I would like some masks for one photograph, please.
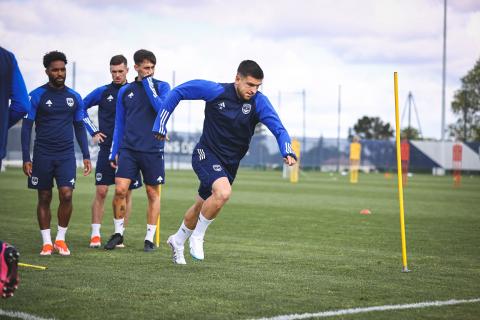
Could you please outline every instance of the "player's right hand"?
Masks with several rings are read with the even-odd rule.
[[[118,154],[116,155],[114,160],[110,160],[110,166],[115,169],[119,168],[118,167],[117,162],[118,164]]]
[[[169,141],[169,140],[168,136],[160,134],[160,133],[155,132],[154,135],[157,140],[164,141]]]
[[[24,162],[23,167],[23,171],[26,176],[31,177],[32,171],[32,162]]]
[[[99,143],[104,142],[104,139],[108,136],[101,132],[99,132],[93,136],[93,139],[94,143]]]

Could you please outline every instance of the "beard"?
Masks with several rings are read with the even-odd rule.
[[[49,75],[49,81],[54,87],[59,88],[63,87],[65,84],[65,78],[63,77],[50,77]]]

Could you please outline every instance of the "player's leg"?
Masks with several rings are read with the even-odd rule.
[[[38,190],[37,216],[38,221],[43,242],[42,249],[40,255],[46,256],[51,254],[53,250],[53,244],[51,238],[51,229],[50,225],[51,221],[51,211],[50,206],[52,199],[52,189],[47,190]]]
[[[101,225],[103,219],[104,211],[104,205],[108,192],[108,185],[96,185],[96,191],[94,199],[92,203],[92,218],[91,225],[92,229],[90,243],[90,248],[99,248],[101,245],[101,235],[100,231]]]
[[[137,176],[134,180],[132,180],[127,193],[126,202],[126,211],[124,221],[124,226],[127,226],[130,216],[132,209],[132,192],[133,190],[138,189],[142,187],[141,177],[140,172],[139,173],[138,171]]]
[[[147,223],[146,234],[144,242],[144,252],[152,252],[155,248],[153,240],[156,230],[156,223],[160,216],[160,185],[165,182],[164,162],[163,153],[159,152],[160,153],[138,153],[137,155],[146,188],[148,202],[147,211]]]
[[[92,204],[92,214],[91,229],[90,248],[99,248],[101,245],[101,233],[100,231],[103,218],[106,198],[108,193],[109,185],[115,184],[115,170],[110,165],[109,158],[109,150],[101,147],[97,159],[95,171],[95,181],[96,189],[94,198]]]
[[[123,247],[124,219],[126,214],[127,206],[126,200],[128,191],[132,180],[135,178],[138,173],[139,168],[133,153],[126,149],[122,149],[120,152],[117,164],[118,165],[115,178],[115,194],[112,202],[114,218],[114,233],[104,247],[107,250],[113,250],[116,246]]]
[[[184,244],[186,240],[190,237],[192,233],[195,228],[204,200],[197,194],[195,203],[189,208],[187,210],[185,214],[181,225],[176,233],[172,235],[168,238],[167,243],[172,249],[172,259],[174,263],[179,264],[186,264],[184,256]]]
[[[58,227],[56,239],[53,247],[62,255],[67,256],[71,254],[65,241],[65,237],[73,209],[73,190],[75,186],[76,172],[76,160],[74,154],[69,157],[64,159],[59,159],[54,161],[54,174],[58,190],[59,198],[59,206],[57,211],[58,221]]]
[[[28,180],[28,187],[32,189],[37,189],[38,196],[37,209],[37,217],[43,242],[42,249],[39,255],[46,256],[52,255],[53,245],[51,238],[51,230],[50,226],[51,220],[51,206],[54,168],[53,165],[53,160],[39,156],[34,154],[32,165],[32,173]]]

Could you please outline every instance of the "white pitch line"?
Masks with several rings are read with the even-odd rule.
[[[354,314],[378,311],[409,309],[444,306],[449,305],[453,305],[469,303],[473,303],[480,302],[480,298],[473,298],[475,299],[457,300],[454,299],[445,301],[431,301],[418,303],[395,305],[389,305],[377,306],[361,308],[343,309],[339,310],[327,311],[315,313],[294,314],[288,315],[283,315],[267,318],[261,318],[256,320],[289,320],[315,318],[329,317],[334,316]]]
[[[12,311],[7,311],[0,309],[0,316],[4,316],[12,318],[18,318],[26,320],[56,320],[52,318],[44,318],[38,317],[34,315],[22,312]]]

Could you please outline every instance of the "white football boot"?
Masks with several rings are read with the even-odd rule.
[[[185,265],[186,263],[184,256],[184,247],[183,245],[179,245],[175,242],[174,235],[172,235],[168,237],[167,243],[170,247],[172,251],[172,260],[174,264],[178,264]]]
[[[191,256],[196,260],[204,260],[204,252],[203,245],[204,241],[203,238],[199,238],[192,236],[189,238],[190,252]]]

